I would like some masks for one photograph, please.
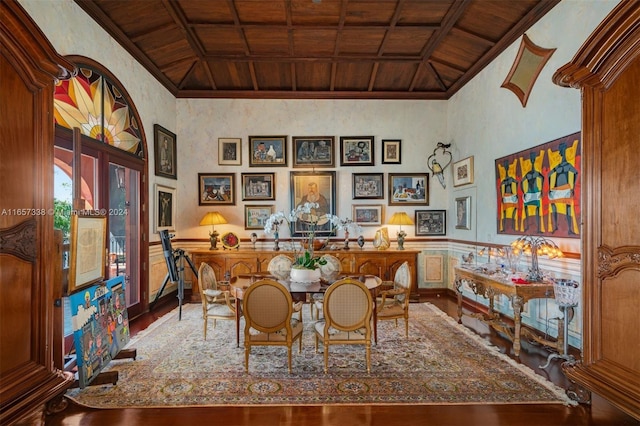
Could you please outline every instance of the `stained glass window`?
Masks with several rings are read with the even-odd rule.
[[[110,78],[91,66],[79,64],[77,75],[69,80],[60,81],[56,86],[54,100],[54,113],[55,123],[70,129],[79,128],[82,134],[133,154],[139,157],[144,157],[141,131],[135,114],[130,102],[125,95],[125,91],[121,89]]]

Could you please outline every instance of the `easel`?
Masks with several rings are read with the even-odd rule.
[[[184,298],[184,270],[183,261],[186,260],[194,275],[198,275],[197,271],[191,260],[183,249],[172,249],[170,240],[173,236],[168,233],[169,232],[165,230],[159,232],[161,239],[165,260],[167,264],[168,272],[159,291],[157,292],[153,302],[150,303],[149,309],[152,310],[155,305],[162,294],[167,284],[170,280],[178,285],[178,292],[177,296],[179,300],[179,320],[181,320],[182,308],[182,302]]]

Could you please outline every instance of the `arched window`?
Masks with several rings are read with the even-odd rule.
[[[130,317],[141,313],[149,303],[141,296],[148,294],[147,273],[142,266],[148,257],[148,249],[145,243],[148,226],[147,208],[147,180],[146,141],[137,111],[127,92],[118,80],[103,66],[88,58],[77,56],[66,57],[77,66],[77,73],[73,78],[58,82],[54,94],[55,144],[55,192],[56,206],[68,206],[69,212],[72,206],[83,209],[102,210],[108,217],[107,250],[109,254],[108,268],[105,274],[108,279],[120,275],[125,277],[127,305]],[[81,149],[79,162],[74,163],[74,146]],[[71,182],[76,164],[80,165],[76,173],[78,182]]]
[[[93,66],[80,63],[78,67],[77,75],[70,79],[59,82],[55,88],[54,111],[56,124],[69,129],[79,128],[82,134],[135,155],[141,158],[145,157],[142,140],[142,134],[135,109],[124,91],[118,83]]]

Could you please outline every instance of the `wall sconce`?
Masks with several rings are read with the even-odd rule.
[[[215,225],[228,223],[224,217],[218,212],[214,211],[215,212],[208,212],[202,219],[198,225],[204,226],[211,225],[212,229],[210,233],[210,250],[217,250],[217,241],[219,233],[214,229]]]
[[[511,243],[511,246],[515,255],[522,253],[531,255],[531,268],[527,276],[527,280],[534,282],[539,282],[543,281],[544,277],[539,268],[538,261],[538,256],[546,256],[550,259],[564,256],[562,252],[554,242],[543,237],[523,236]]]
[[[434,177],[438,179],[443,188],[446,188],[446,184],[444,178],[443,171],[452,163],[452,156],[451,152],[447,150],[451,145],[451,143],[447,144],[441,143],[443,142],[438,142],[437,146],[434,150],[432,154],[428,157],[427,164],[428,168],[432,173]],[[438,159],[438,155],[441,159],[439,163]],[[438,153],[439,149],[443,152]],[[440,165],[443,161],[444,166]]]
[[[412,225],[415,223],[411,219],[406,212],[397,212],[399,213],[394,213],[388,223],[392,225],[399,225],[401,230],[397,233],[398,243],[398,250],[404,250],[403,243],[404,245],[404,240],[406,236],[406,232],[402,231],[402,225]]]

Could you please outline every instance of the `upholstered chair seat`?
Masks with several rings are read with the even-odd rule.
[[[408,337],[409,313],[409,302],[411,286],[411,277],[408,262],[404,262],[396,271],[393,283],[389,283],[393,286],[380,292],[380,296],[377,300],[377,317],[378,321],[385,320],[394,320],[396,327],[398,319],[404,319],[405,323],[405,337]]]
[[[214,329],[218,320],[236,320],[235,299],[232,298],[228,290],[219,290],[213,268],[208,264],[203,262],[200,266],[198,273],[198,286],[200,291],[203,314],[202,313],[203,322],[204,340],[206,340],[208,325],[208,320],[212,318]]]

